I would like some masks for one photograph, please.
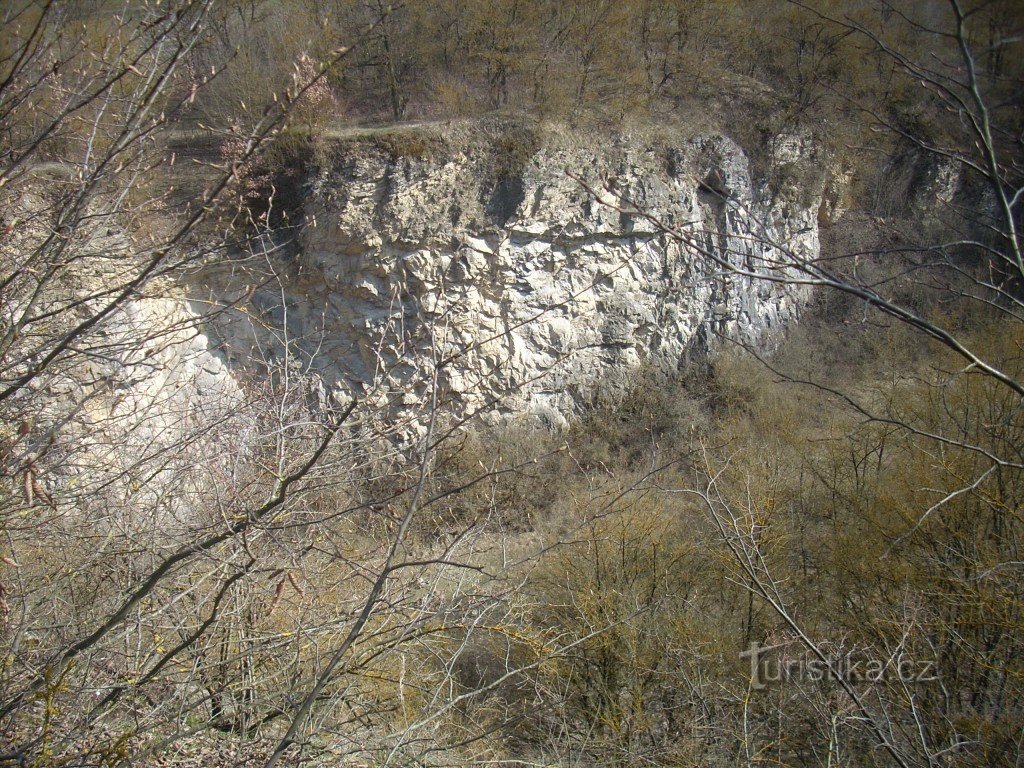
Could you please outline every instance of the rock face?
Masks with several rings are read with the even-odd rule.
[[[797,314],[807,291],[743,274],[767,272],[774,260],[816,256],[819,189],[788,196],[752,178],[747,157],[736,144],[721,136],[598,141],[551,131],[544,135],[521,131],[457,140],[436,136],[350,141],[335,147],[307,184],[297,252],[276,271],[281,283],[254,296],[263,311],[283,323],[328,385],[354,390],[368,398],[387,400],[398,414],[420,412],[437,397],[447,413],[459,418],[478,412],[492,422],[521,413],[558,425],[598,391],[623,391],[641,365],[669,371],[712,348],[717,333],[763,345]],[[772,163],[790,165],[810,162],[804,143],[790,137],[774,143]]]

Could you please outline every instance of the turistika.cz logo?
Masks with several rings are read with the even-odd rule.
[[[789,642],[765,646],[754,641],[747,650],[740,652],[740,658],[749,659],[752,689],[759,690],[766,688],[769,684],[787,681],[833,681],[842,680],[854,684],[869,684],[894,679],[906,684],[917,684],[938,680],[934,661],[925,661],[900,657],[881,659],[868,657],[857,651],[852,651],[823,658],[816,656],[791,656],[774,652],[793,644]]]

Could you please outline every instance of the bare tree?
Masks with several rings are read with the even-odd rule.
[[[838,222],[819,256],[808,258],[767,236],[755,213],[720,189],[716,192],[726,209],[756,224],[746,236],[764,245],[760,260],[707,248],[697,232],[667,226],[621,197],[616,205],[624,212],[645,217],[669,237],[707,258],[726,280],[734,277],[813,288],[823,302],[841,295],[867,335],[907,338],[921,353],[893,361],[888,385],[864,389],[824,375],[811,361],[756,354],[780,380],[818,392],[820,405],[850,414],[846,433],[826,433],[851,447],[849,456],[835,458],[824,476],[850,512],[845,519],[869,563],[859,574],[882,591],[880,617],[849,597],[853,607],[834,601],[832,617],[819,617],[804,600],[805,590],[824,589],[806,568],[801,572],[771,535],[806,521],[773,522],[777,493],[757,491],[760,461],[733,466],[728,457],[712,451],[688,492],[700,498],[735,566],[737,579],[776,617],[776,630],[753,638],[763,646],[799,648],[820,676],[791,682],[790,688],[813,705],[830,763],[870,742],[895,766],[937,765],[949,760],[1014,764],[1021,747],[1011,734],[1019,725],[1020,689],[1015,677],[1013,625],[1020,617],[1020,519],[1013,512],[1021,490],[1021,401],[1024,385],[1016,343],[1021,327],[1021,206],[1024,199],[1020,136],[1020,73],[1005,70],[1005,53],[1021,45],[1013,29],[992,38],[990,22],[1001,8],[952,0],[944,9],[885,9],[883,17],[839,18],[815,12],[811,20],[859,41],[864,52],[895,70],[904,90],[919,88],[912,106],[934,123],[915,122],[893,104],[844,95],[875,129],[915,160],[912,178],[895,163],[883,170],[880,184],[899,187],[902,198],[895,212]],[[885,672],[869,685],[835,666],[850,649],[881,661]],[[927,685],[895,673],[900,663],[928,665],[936,674]],[[817,697],[822,675],[830,681],[841,707]],[[792,719],[797,711],[780,697],[775,716]],[[767,746],[748,742],[748,760]],[[608,201],[609,190],[590,189],[596,199]],[[781,729],[771,749],[786,741]],[[836,238],[857,227],[854,239]]]
[[[5,9],[1,101],[5,160],[0,169],[6,231],[0,249],[0,402],[5,428],[0,456],[0,533],[3,663],[0,667],[0,764],[125,765],[154,760],[276,765],[295,756],[381,758],[470,750],[492,731],[492,725],[466,713],[471,704],[565,649],[559,642],[509,661],[498,676],[460,682],[461,660],[485,637],[521,635],[513,594],[535,552],[510,561],[491,531],[502,523],[491,507],[438,531],[450,500],[520,467],[480,466],[448,487],[434,479],[434,462],[465,423],[447,424],[437,374],[452,361],[439,358],[424,369],[423,390],[433,394],[413,448],[399,451],[385,401],[332,398],[296,351],[302,340],[246,311],[246,295],[189,301],[192,274],[214,261],[245,267],[264,285],[281,287],[267,226],[275,219],[275,197],[256,163],[320,89],[327,72],[347,54],[341,48],[319,63],[300,58],[292,83],[260,104],[243,101],[202,141],[182,127],[189,104],[239,62],[212,62],[209,21],[216,4],[187,2],[159,8],[128,5],[108,14],[82,12],[74,3],[28,3]],[[211,318],[233,314],[251,323],[253,358],[234,370],[210,334]]]
[[[245,532],[270,521],[322,456],[352,406],[322,424],[294,424],[295,412],[278,409],[279,420],[266,424],[268,393],[237,388],[223,376],[223,362],[207,350],[198,319],[172,287],[188,268],[224,254],[234,236],[218,222],[223,204],[237,190],[239,173],[281,129],[292,109],[343,55],[342,49],[264,105],[241,106],[258,112],[250,131],[237,135],[238,152],[198,174],[186,157],[179,166],[166,141],[175,118],[221,70],[196,73],[193,57],[204,42],[212,3],[184,3],[158,8],[119,7],[110,13],[83,12],[76,4],[26,2],[4,6],[0,94],[4,159],[0,175],[5,210],[0,358],[0,400],[6,429],[3,448],[4,646],[2,715],[6,761],[112,759],[125,731],[97,736],[90,730],[118,702],[136,712],[139,697],[152,703],[155,721],[138,720],[137,735],[167,718],[157,713],[171,705],[158,691],[183,654],[202,644],[238,583],[255,565],[245,557]],[[185,600],[208,614],[194,628],[169,622]],[[181,566],[206,559],[212,569],[190,588]],[[168,177],[196,196],[190,205],[174,210],[180,201]]]

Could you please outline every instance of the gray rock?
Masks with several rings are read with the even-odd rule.
[[[373,389],[394,406],[394,416],[414,419],[426,409],[434,367],[441,364],[439,398],[446,413],[457,419],[479,411],[492,423],[524,412],[554,423],[575,413],[598,387],[625,388],[637,367],[649,362],[662,371],[675,368],[720,333],[758,344],[771,343],[780,329],[797,316],[808,289],[756,279],[790,257],[813,258],[818,252],[817,215],[821,191],[805,207],[791,199],[774,199],[768,185],[753,181],[745,153],[721,135],[655,142],[631,137],[615,143],[550,133],[514,171],[515,177],[494,178],[485,140],[399,160],[365,142],[346,147],[311,180],[294,279],[284,280],[283,291],[296,297],[287,315],[291,339],[316,339],[305,346],[311,365],[331,387],[359,392]],[[774,152],[787,164],[807,161],[806,141],[783,138]],[[740,270],[722,279],[723,263]]]

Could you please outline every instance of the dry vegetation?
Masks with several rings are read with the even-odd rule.
[[[832,20],[792,3],[412,0],[390,11],[380,2],[91,3],[14,1],[0,13],[0,765],[43,767],[155,765],[648,765],[1015,766],[1024,754],[1022,332],[1020,23],[1014,3],[830,4]],[[722,105],[720,121],[754,146],[782,129],[811,128],[838,163],[859,168],[854,211],[826,232],[821,261],[763,265],[758,277],[812,280],[820,289],[802,324],[766,359],[723,340],[718,355],[671,379],[643,373],[623,400],[598,403],[565,434],[450,429],[442,409],[425,413],[418,439],[397,448],[400,428],[373,397],[333,401],[297,363],[284,333],[228,385],[203,378],[204,320],[179,302],[190,270],[213,261],[258,260],[267,244],[249,234],[283,222],[283,175],[296,157],[315,156],[333,118],[465,116],[500,108],[603,121],[688,112],[707,102]],[[516,168],[533,135],[495,139],[495,174]],[[742,651],[771,645],[762,673],[790,663],[791,677],[759,686]],[[386,133],[378,146],[395,157],[432,151],[416,134]],[[945,166],[959,174],[954,196],[921,172]],[[884,162],[860,156],[860,140],[876,129]],[[739,116],[753,105],[767,111],[753,126]],[[421,384],[440,398],[435,370]]]

